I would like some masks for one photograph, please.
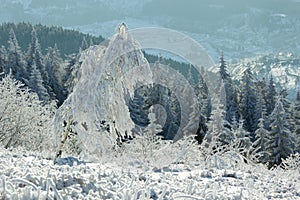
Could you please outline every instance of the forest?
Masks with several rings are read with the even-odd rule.
[[[1,161],[0,199],[184,199],[274,199],[278,199],[299,197],[300,131],[300,97],[298,69],[300,61],[298,57],[290,53],[264,55],[254,59],[237,63],[226,62],[226,52],[220,54],[219,62],[212,68],[198,67],[183,61],[178,61],[160,54],[155,56],[139,48],[138,42],[128,34],[125,25],[120,25],[116,34],[108,40],[100,36],[95,36],[53,26],[33,25],[29,23],[3,23],[0,27],[0,154]],[[291,79],[295,86],[290,86]],[[132,49],[125,53],[125,49]],[[159,82],[152,82],[152,78]]]
[[[81,70],[80,54],[87,48],[104,40],[102,37],[96,37],[80,33],[76,31],[65,30],[59,27],[47,27],[40,25],[3,23],[0,28],[0,42],[1,46],[0,53],[1,89],[1,103],[2,111],[0,121],[1,127],[1,144],[6,148],[13,148],[21,146],[35,150],[45,148],[44,144],[48,142],[51,125],[51,119],[57,108],[61,106],[80,78]],[[234,80],[222,55],[218,67],[224,85],[226,96],[225,106],[220,102],[213,106],[205,83],[196,77],[192,66],[184,63],[162,58],[152,55],[145,55],[147,59],[153,62],[159,60],[163,63],[168,64],[183,74],[198,92],[197,97],[201,98],[200,119],[199,127],[194,138],[199,144],[212,149],[212,153],[222,148],[233,147],[239,149],[245,157],[255,157],[256,162],[265,163],[270,167],[281,164],[282,160],[300,151],[300,91],[297,91],[295,100],[287,98],[288,94],[284,87],[278,90],[272,76],[264,77],[259,79],[253,75],[250,66],[247,66],[240,80]],[[39,137],[35,138],[28,132],[39,133]],[[134,117],[145,117],[146,125],[150,123],[146,115]],[[35,145],[28,145],[29,141],[35,141]],[[144,102],[136,102],[142,104],[148,104]],[[121,138],[123,142],[128,140]],[[29,110],[35,109],[34,113]]]

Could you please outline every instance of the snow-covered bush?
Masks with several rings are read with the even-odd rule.
[[[288,158],[284,159],[282,159],[282,162],[280,166],[287,170],[298,170],[300,173],[300,154],[298,153],[294,154],[291,154]]]
[[[21,83],[13,79],[9,75],[0,80],[0,144],[5,148],[23,147],[28,150],[48,150],[52,148],[53,140],[52,142],[51,124],[52,116],[55,108],[54,104],[49,104],[45,105],[39,100],[37,95],[33,93]]]

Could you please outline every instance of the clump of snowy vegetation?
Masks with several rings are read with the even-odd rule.
[[[30,150],[35,151],[53,150],[54,146],[54,140],[51,128],[52,118],[55,111],[55,107],[53,103],[45,104],[39,100],[37,94],[32,92],[20,82],[14,79],[9,75],[0,80],[0,138],[1,146],[8,149],[20,147]]]

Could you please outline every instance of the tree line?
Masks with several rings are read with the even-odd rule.
[[[72,89],[73,81],[72,72],[79,67],[79,59],[80,51],[84,50],[93,44],[93,37],[89,36],[80,35],[76,32],[66,31],[59,28],[47,28],[40,25],[34,26],[23,23],[17,25],[11,24],[3,24],[1,27],[1,39],[3,39],[3,35],[6,35],[7,29],[5,28],[10,28],[7,38],[8,38],[6,45],[2,45],[0,48],[0,71],[4,74],[11,74],[11,77],[23,83],[33,91],[38,94],[40,100],[46,103],[55,100],[60,106],[66,98],[68,94]],[[30,36],[31,40],[27,43],[27,49],[25,52],[25,43],[28,39],[27,33],[31,28]],[[38,29],[42,36],[46,35],[50,37],[41,41],[45,41],[40,43],[40,35],[38,35]],[[17,38],[14,26],[21,37],[21,46]],[[70,35],[70,38],[61,43],[59,37],[63,40]],[[53,45],[42,48],[41,43],[44,45]],[[86,39],[90,37],[90,44]],[[65,54],[61,56],[61,49]],[[57,38],[52,40],[52,37]]]
[[[253,75],[251,71],[250,65],[246,66],[242,78],[239,82],[234,82],[230,73],[228,73],[227,65],[222,54],[220,59],[219,72],[223,81],[225,93],[225,103],[218,101],[212,104],[214,108],[206,123],[206,130],[198,133],[203,135],[197,137],[202,139],[199,143],[216,148],[222,146],[233,145],[243,150],[244,154],[253,154],[259,162],[267,164],[270,166],[278,165],[285,159],[291,155],[300,151],[300,91],[297,92],[295,101],[291,102],[287,97],[286,89],[276,90],[274,81],[272,76],[258,80]]]

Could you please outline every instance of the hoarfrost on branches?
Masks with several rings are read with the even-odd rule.
[[[78,133],[78,138],[86,153],[90,155],[102,155],[114,146],[118,137],[124,137],[125,134],[131,134],[131,130],[134,128],[134,124],[130,117],[128,108],[129,100],[133,97],[135,88],[144,84],[152,84],[152,75],[149,64],[144,57],[139,45],[127,32],[125,25],[120,25],[119,32],[112,37],[107,46],[98,45],[91,47],[83,52],[80,59],[82,63],[81,68],[81,76],[79,81],[75,86],[72,93],[56,114],[55,123],[55,131],[59,139],[62,132],[59,125],[64,121],[64,111],[67,105],[72,108],[73,121],[77,123],[73,130]],[[108,127],[103,129],[103,126]]]
[[[45,105],[41,102],[36,94],[32,92],[21,83],[15,80],[9,75],[0,80],[0,97],[1,95],[0,104],[0,141],[2,146],[6,148],[20,147],[30,150],[36,150],[40,151],[53,149],[53,138],[51,132],[51,121],[55,107],[53,103]]]

